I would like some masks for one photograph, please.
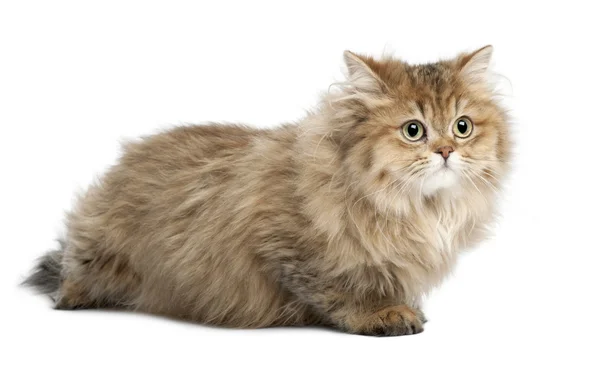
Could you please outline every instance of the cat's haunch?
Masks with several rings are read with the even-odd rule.
[[[352,333],[372,335],[402,335],[422,332],[425,319],[421,309],[422,297],[442,281],[455,264],[458,254],[483,239],[494,216],[496,196],[508,169],[510,145],[507,115],[497,102],[487,74],[492,50],[490,46],[452,59],[416,66],[391,58],[378,59],[344,52],[348,79],[326,94],[316,109],[300,122],[265,130],[238,125],[213,124],[179,127],[126,145],[119,161],[81,196],[67,218],[67,232],[60,248],[45,255],[26,282],[52,297],[59,309],[119,307],[218,325],[249,328],[317,324],[330,326]]]

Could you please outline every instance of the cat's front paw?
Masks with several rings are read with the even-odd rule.
[[[425,321],[423,313],[419,310],[414,309],[404,305],[398,305],[385,308],[365,317],[364,319],[360,320],[353,326],[351,326],[352,332],[363,335],[382,336],[393,336],[417,334],[423,331],[423,325]]]

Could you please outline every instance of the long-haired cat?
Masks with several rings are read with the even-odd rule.
[[[372,335],[402,335],[422,332],[425,319],[421,309],[422,297],[443,280],[455,263],[458,255],[482,239],[493,216],[495,196],[508,167],[510,142],[506,114],[497,103],[487,75],[491,46],[452,59],[416,66],[391,58],[375,59],[345,51],[348,80],[323,96],[321,104],[302,121],[267,130],[235,125],[182,126],[126,145],[120,161],[82,195],[66,219],[67,231],[60,248],[45,255],[26,283],[51,296],[59,309],[117,307],[164,315],[210,324],[243,328],[321,324],[352,333]]]

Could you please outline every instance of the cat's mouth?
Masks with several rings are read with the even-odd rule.
[[[450,165],[440,165],[437,169],[432,172],[423,182],[422,193],[426,196],[432,195],[442,189],[450,188],[456,185],[459,179],[458,174]]]
[[[454,166],[454,165],[449,164],[446,162],[437,170],[435,174],[436,176],[445,178],[447,177],[451,177],[454,179],[458,177],[459,176],[459,172]]]
[[[455,170],[451,167],[448,165],[444,165],[437,171],[441,174],[446,175],[455,175],[457,174]]]
[[[456,165],[451,164],[449,160],[444,160],[439,167],[438,171],[447,172],[445,171],[450,171],[454,172],[454,166]]]

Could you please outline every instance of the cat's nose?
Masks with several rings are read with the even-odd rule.
[[[436,153],[441,154],[445,161],[446,160],[449,158],[450,152],[451,154],[454,150],[453,147],[449,146],[444,146],[437,149]]]

